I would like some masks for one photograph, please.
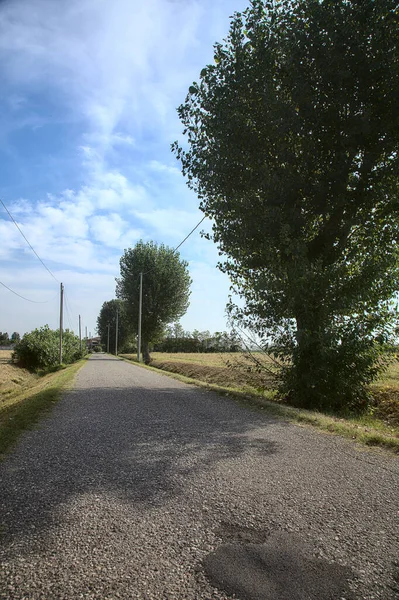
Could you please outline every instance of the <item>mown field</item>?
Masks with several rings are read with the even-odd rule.
[[[256,362],[239,353],[170,353],[152,352],[151,357],[151,366],[198,380],[223,386],[237,387],[247,391],[263,389],[272,392],[273,383],[270,375],[264,368],[258,373]],[[273,370],[273,362],[265,355],[259,354],[256,360],[268,369]],[[125,354],[121,356],[135,360],[135,355]]]
[[[272,373],[274,368],[273,361],[264,354],[255,353],[253,357],[238,353],[167,353],[153,352],[151,356],[151,366],[197,382],[227,390],[243,395],[247,394],[249,399],[255,399],[256,404],[273,401],[284,412],[284,403],[275,401],[274,383]],[[344,419],[341,414],[337,416],[329,415],[330,419],[325,419],[317,413],[312,415],[307,411],[300,411],[294,420],[308,422],[329,431],[335,431],[357,439],[363,437],[365,443],[392,447],[399,452],[399,361],[394,361],[382,379],[371,386],[374,403],[369,413],[361,416],[348,416]],[[131,360],[136,360],[136,355],[121,355]],[[381,439],[385,436],[386,440]]]
[[[25,389],[30,386],[39,378],[25,369],[20,368],[11,362],[12,351],[6,350],[0,350],[0,402],[2,402],[6,399]]]

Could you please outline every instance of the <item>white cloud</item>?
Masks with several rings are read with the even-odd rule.
[[[142,231],[138,229],[133,229],[129,226],[128,222],[124,220],[116,213],[111,213],[105,216],[95,216],[90,219],[90,230],[94,238],[94,240],[107,246],[122,249],[127,246],[133,246],[144,235]]]
[[[181,130],[175,108],[184,98],[187,88],[212,55],[212,43],[227,31],[228,17],[236,9],[241,9],[248,0],[174,0],[113,0],[73,0],[57,3],[52,0],[14,0],[0,5],[0,55],[4,95],[12,118],[4,123],[3,138],[13,129],[38,128],[37,146],[60,123],[67,126],[75,156],[78,183],[67,182],[68,189],[37,190],[37,181],[32,177],[36,200],[12,198],[7,204],[33,246],[59,279],[67,283],[76,306],[91,314],[90,328],[94,328],[96,314],[103,301],[112,297],[122,249],[133,245],[139,237],[163,241],[172,246],[180,242],[202,217],[195,196],[187,191],[168,149]],[[220,325],[205,324],[207,319],[222,318],[226,296],[226,279],[215,269],[217,251],[196,232],[181,249],[181,256],[196,261],[189,263],[195,280],[189,319],[198,320],[192,327],[221,329]],[[0,256],[4,262],[0,274],[13,287],[17,274],[28,294],[47,290],[49,277],[10,221],[0,219]],[[22,313],[13,310],[12,302],[0,316],[0,329],[8,329]],[[3,289],[0,299],[10,303],[9,292]],[[58,158],[62,171],[63,157],[61,143]]]
[[[173,166],[167,165],[157,160],[152,160],[149,164],[150,169],[157,172],[166,173],[172,175],[177,175],[181,178],[181,172],[178,168]]]
[[[146,212],[137,210],[136,214],[142,222],[152,227],[162,238],[173,238],[177,239],[185,237],[201,218],[199,211],[189,211],[171,208],[165,209],[156,209]]]
[[[97,142],[101,139],[104,150],[113,143],[132,142],[127,135],[118,136],[119,124],[134,115],[136,120],[151,120],[153,124],[168,121],[169,101],[178,80],[182,83],[187,69],[186,55],[196,43],[198,21],[203,10],[197,1],[171,2],[160,0],[148,0],[144,3],[127,0],[96,0],[77,0],[58,5],[55,11],[53,0],[15,0],[3,6],[0,18],[0,52],[6,53],[9,60],[4,65],[4,73],[9,80],[23,87],[32,86],[39,88],[45,82],[46,86],[55,87],[62,93],[70,111],[75,112],[77,118],[83,118],[89,123],[89,130]]]

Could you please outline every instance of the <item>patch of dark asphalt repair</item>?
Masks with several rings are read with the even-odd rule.
[[[236,543],[230,542],[222,545],[215,551],[207,556],[203,562],[205,572],[211,584],[231,594],[235,594],[243,600],[334,600],[344,598],[348,600],[354,598],[348,589],[348,579],[354,575],[349,568],[335,564],[331,564],[322,559],[315,559],[301,541],[292,534],[279,532],[273,534],[263,543],[243,543],[242,539]],[[258,537],[257,531],[253,533]]]

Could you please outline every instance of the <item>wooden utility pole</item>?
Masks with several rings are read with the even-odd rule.
[[[142,315],[142,296],[143,278],[143,274],[141,271],[140,276],[139,301],[139,309],[138,328],[138,332],[137,353],[137,357],[139,363],[141,359],[141,337]]]
[[[118,353],[118,330],[119,312],[117,308],[116,315],[116,329],[115,346],[115,354],[117,357]]]
[[[108,323],[107,326],[107,331],[108,329],[107,336],[107,353],[109,353],[110,334],[110,323]]]
[[[62,364],[63,354],[63,349],[62,345],[63,337],[63,305],[64,287],[62,283],[60,283],[60,311],[59,342],[59,362],[60,366]]]

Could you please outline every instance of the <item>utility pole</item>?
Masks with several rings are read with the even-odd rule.
[[[138,330],[137,356],[138,362],[140,362],[141,358],[140,359],[141,353],[141,337],[142,315],[142,296],[143,278],[143,274],[141,271],[140,276],[140,281],[139,302],[139,309]]]
[[[119,312],[117,308],[116,315],[116,329],[115,346],[115,354],[117,357],[118,353],[118,328]]]
[[[81,315],[79,315],[79,330],[80,346],[80,351],[82,354],[82,336],[81,319]]]
[[[107,336],[107,353],[109,353],[109,349],[110,333],[110,323],[108,323],[107,326],[107,331],[108,329]]]
[[[62,283],[60,283],[60,321],[59,332],[60,330],[59,339],[59,361],[60,365],[62,364],[63,354],[62,340],[63,338],[63,305],[64,287]]]

